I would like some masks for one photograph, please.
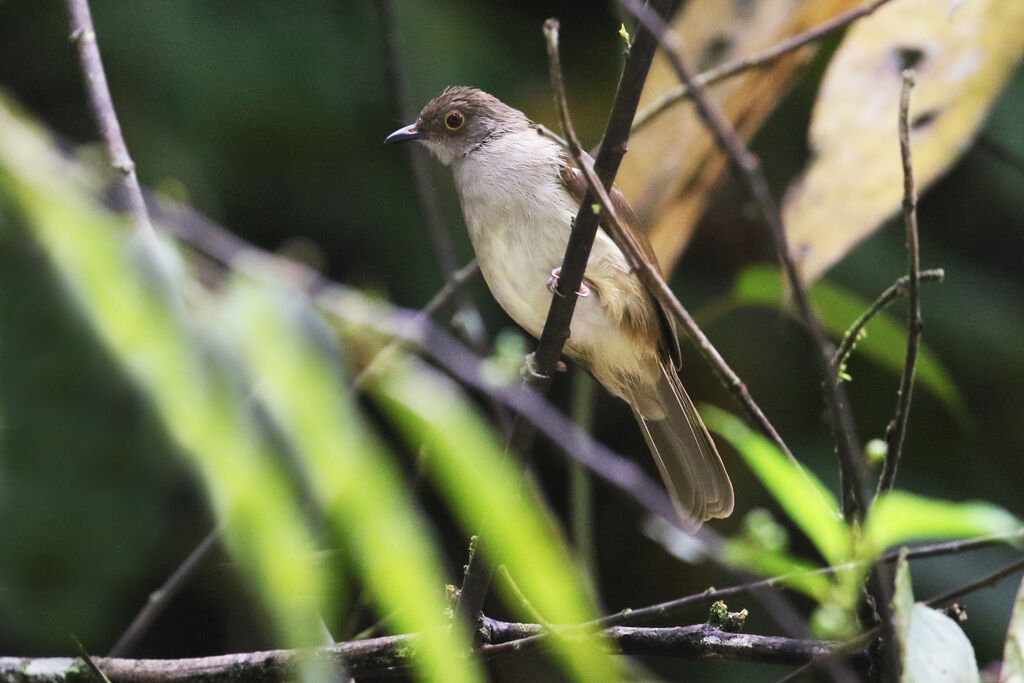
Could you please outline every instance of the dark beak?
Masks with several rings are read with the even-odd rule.
[[[418,124],[414,123],[399,129],[388,135],[384,142],[389,143],[401,142],[405,141],[414,140],[427,139],[427,134],[416,129]]]

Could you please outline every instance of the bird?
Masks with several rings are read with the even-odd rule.
[[[586,190],[586,179],[559,143],[542,134],[525,114],[482,90],[454,85],[427,103],[413,122],[386,136],[385,143],[418,141],[451,170],[471,242],[485,282],[496,301],[517,324],[536,339],[540,337],[558,280],[573,221]],[[611,394],[624,400],[631,408],[683,525],[694,531],[709,519],[729,517],[734,505],[733,487],[713,440],[677,375],[681,354],[673,319],[634,273],[622,252],[602,227],[597,233],[585,272],[564,353],[593,376]],[[658,268],[656,257],[640,222],[619,189],[613,186],[610,194],[615,212],[646,260]]]

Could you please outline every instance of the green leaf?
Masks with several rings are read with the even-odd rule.
[[[887,548],[915,540],[946,538],[966,538],[983,535],[1009,533],[1020,529],[1022,524],[1020,520],[1002,508],[985,502],[950,502],[923,497],[901,491],[893,491],[879,496],[871,507],[864,525],[862,554],[865,559],[873,559]]]
[[[831,599],[834,594],[835,585],[826,574],[814,571],[820,567],[794,557],[784,550],[772,550],[743,538],[727,539],[721,548],[721,559],[731,565],[743,568],[767,577],[778,577],[787,585],[822,603]]]
[[[906,347],[906,327],[891,316],[883,312],[874,317],[866,326],[866,335],[857,342],[854,354],[859,353],[898,375],[904,370]],[[858,316],[870,306],[870,302],[822,279],[810,291],[811,302],[829,333],[839,340]],[[970,425],[970,417],[965,404],[950,376],[937,357],[927,346],[922,344],[919,351],[916,376],[921,386],[940,399],[953,416],[964,426]],[[740,274],[732,291],[737,303],[778,309],[784,298],[779,271],[773,266],[759,265],[748,268]]]
[[[1003,660],[998,683],[1024,683],[1024,581],[1022,581],[1017,593],[1012,612],[1003,652]]]
[[[977,683],[980,679],[973,647],[957,623],[941,612],[922,604],[914,602],[909,573],[909,565],[904,555],[898,563],[893,600],[892,604],[897,638],[901,648],[902,676],[903,683],[933,683],[937,681],[956,683]]]
[[[422,362],[406,359],[383,372],[370,391],[414,447],[424,443],[429,450],[426,465],[468,533],[480,533],[491,565],[504,564],[535,609],[549,622],[560,624],[576,624],[592,619],[597,611],[583,588],[585,584],[551,520],[545,514],[532,489],[522,485],[523,478],[516,464],[507,456],[483,418],[469,403],[455,384]],[[618,662],[599,652],[593,638],[553,638],[552,645],[578,681],[616,680],[620,672]],[[530,614],[503,582],[499,582],[508,605],[526,618]]]
[[[127,233],[124,224],[101,208],[77,175],[43,139],[18,122],[0,104],[0,189],[23,217],[103,343],[148,397],[171,437],[197,468],[217,517],[223,521],[226,543],[265,603],[287,646],[308,646],[320,642],[319,612],[328,613],[329,578],[314,560],[314,544],[303,515],[280,470],[278,454],[271,452],[246,412],[239,409],[243,402],[229,361],[209,332],[187,322],[163,264]]]
[[[333,528],[352,548],[361,573],[384,613],[390,614],[398,631],[421,634],[414,662],[425,680],[468,681],[482,680],[482,672],[467,655],[471,643],[461,628],[450,629],[442,590],[446,584],[430,531],[407,500],[402,479],[384,449],[370,436],[345,385],[338,366],[313,335],[330,339],[330,331],[304,304],[299,292],[286,297],[283,286],[277,291],[235,281],[229,298],[228,319],[236,322],[237,335],[259,395],[305,468],[318,507],[326,512]]]
[[[709,429],[722,435],[740,454],[787,514],[809,538],[830,564],[838,564],[849,560],[851,555],[851,540],[834,496],[815,476],[780,452],[773,444],[732,415],[712,406],[703,406],[700,411]]]

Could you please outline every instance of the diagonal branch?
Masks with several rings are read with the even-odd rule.
[[[723,63],[696,76],[694,80],[701,86],[712,85],[750,69],[762,67],[779,58],[811,43],[816,42],[866,16],[871,14],[892,0],[873,0],[804,32],[783,41],[756,55]],[[692,92],[684,85],[679,85],[665,92],[638,112],[633,127],[634,134],[649,124],[659,115],[676,104],[692,96]]]
[[[862,481],[862,458],[854,437],[854,425],[844,388],[838,384],[835,371],[831,363],[832,347],[810,303],[806,288],[800,277],[789,247],[780,212],[761,169],[758,157],[749,151],[732,126],[721,114],[695,79],[693,72],[682,57],[677,38],[671,33],[662,18],[637,0],[618,1],[657,37],[679,79],[692,95],[699,115],[720,148],[736,167],[760,209],[768,229],[800,315],[818,350],[819,371],[823,377],[825,400],[830,413],[836,442],[842,479],[844,517],[850,522],[861,519],[867,510]]]
[[[909,111],[910,93],[914,85],[913,71],[907,70],[902,72],[902,83],[898,123],[901,155],[904,179],[903,211],[908,255],[908,334],[905,364],[898,393],[895,415],[886,430],[887,455],[877,489],[878,493],[889,491],[893,487],[904,444],[916,370],[916,365],[923,323],[919,296],[920,278],[920,263],[918,229],[916,209],[917,197],[914,179],[910,140]]]
[[[558,292],[554,294],[542,332],[532,359],[528,381],[537,392],[545,395],[550,385],[551,378],[570,332],[570,325],[577,298],[574,294],[580,286],[598,226],[598,217],[591,209],[594,199],[592,192],[587,192],[576,215],[561,267]],[[625,63],[596,163],[605,184],[610,188],[625,151],[630,127],[657,44],[650,32],[641,29],[632,45]],[[466,569],[466,578],[463,582],[462,595],[457,610],[464,620],[474,624],[481,613],[491,573],[478,566],[482,561],[483,553],[474,552]],[[535,435],[533,427],[523,420],[517,420],[509,440],[510,450],[524,456],[530,451]],[[558,20],[549,19],[544,26],[545,34],[558,31]],[[482,591],[475,583],[484,583]],[[473,601],[467,600],[464,596],[473,596]]]

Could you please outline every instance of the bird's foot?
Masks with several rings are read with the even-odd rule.
[[[560,278],[561,268],[557,267],[551,271],[551,275],[546,284],[548,290],[553,294],[560,296],[564,296],[558,289],[559,280]],[[579,290],[576,292],[577,296],[584,297],[588,297],[590,294],[590,289],[585,283],[581,282]]]
[[[549,376],[542,373],[537,369],[536,364],[535,353],[530,353],[525,356],[525,364],[521,371],[521,375],[525,379],[532,377],[540,379],[549,379]],[[559,372],[567,372],[567,367],[564,361],[558,360],[554,369]]]

